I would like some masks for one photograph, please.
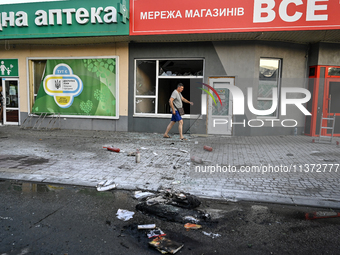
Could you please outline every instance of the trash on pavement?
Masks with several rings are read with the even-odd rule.
[[[156,228],[156,224],[146,224],[142,225],[138,225],[138,229],[152,229]]]
[[[208,146],[204,146],[204,148],[203,146],[204,150],[211,151],[213,150],[212,147]]]
[[[149,192],[135,191],[134,198],[139,199],[148,198],[146,197],[154,196],[154,193]]]
[[[104,180],[100,182],[99,182],[96,187],[97,187],[97,191],[105,191],[113,189],[117,187],[119,185],[115,183],[114,180]]]
[[[192,229],[198,229],[202,228],[202,226],[197,224],[190,223],[186,223],[184,226],[187,230]]]
[[[219,234],[215,234],[211,232],[210,233],[203,231],[202,232],[203,234],[211,237],[214,239],[214,238],[222,236]]]
[[[156,228],[151,230],[149,231],[151,232],[147,233],[148,238],[151,238],[163,236],[167,235],[161,230],[162,229]]]
[[[120,149],[113,146],[107,145],[106,145],[102,147],[107,149],[107,150],[119,153],[120,151]]]
[[[136,152],[130,152],[126,155],[129,156],[136,156]]]
[[[160,218],[161,219],[185,224],[189,222],[184,218],[190,215],[195,218],[198,219],[198,223],[202,224],[201,223],[210,221],[210,215],[204,213],[198,210],[194,210],[181,208],[176,206],[165,204],[156,204],[149,206],[146,202],[142,202],[136,205],[136,210],[137,210],[148,215],[153,215]]]
[[[185,216],[184,219],[185,221],[193,223],[197,223],[200,221],[198,219],[192,216]]]
[[[196,163],[201,164],[203,163],[203,160],[200,158],[195,156],[191,156],[190,159],[192,161]]]
[[[132,216],[136,213],[126,210],[122,209],[118,209],[117,213],[116,214],[118,219],[125,221],[127,221],[132,218],[134,217]]]
[[[161,196],[158,196],[153,198],[147,199],[146,204],[149,206],[161,203],[164,203],[168,201],[169,200],[165,199]]]
[[[179,150],[184,153],[188,153],[188,151],[181,149]]]
[[[140,163],[141,157],[139,150],[138,149],[135,155],[135,157],[136,163]]]
[[[0,216],[0,219],[5,220],[14,220],[10,217],[4,217]]]
[[[152,153],[156,156],[157,156],[159,155],[155,152]]]
[[[340,213],[334,212],[318,211],[319,212],[307,213],[305,215],[306,220],[320,219],[325,218],[331,218],[340,217]]]
[[[150,246],[154,247],[155,248],[163,254],[168,253],[174,254],[180,250],[184,245],[164,237],[159,237],[157,238],[156,238],[150,242],[149,241]]]
[[[174,182],[171,183],[173,184],[180,184],[182,182],[178,181],[174,181]]]

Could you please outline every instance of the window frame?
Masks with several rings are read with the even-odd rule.
[[[200,79],[204,80],[205,68],[205,58],[139,58],[134,60],[134,87],[133,108],[134,106],[133,113],[133,117],[144,117],[167,118],[171,116],[171,113],[158,113],[158,106],[159,84],[159,79]],[[202,61],[202,67],[203,71],[201,76],[161,76],[159,73],[159,61],[169,60],[173,61],[180,60],[198,60]],[[137,73],[137,61],[156,61],[156,66],[155,70],[156,74],[155,91],[155,95],[136,95]],[[155,113],[136,113],[136,98],[155,98]],[[181,118],[189,118],[195,116],[200,116],[196,114],[186,114]]]

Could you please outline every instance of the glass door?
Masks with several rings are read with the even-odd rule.
[[[327,78],[326,81],[324,92],[324,99],[323,116],[326,117],[333,117],[334,114],[336,117],[335,119],[334,136],[339,136],[340,134],[340,100],[339,102],[340,94],[340,79],[338,78]],[[328,120],[324,120],[323,126],[330,126],[333,124],[332,121]],[[330,135],[332,130],[328,130],[324,129],[322,135]]]
[[[232,111],[232,99],[229,89],[225,86],[234,85],[234,78],[214,78],[209,80],[210,86],[212,86],[221,99],[222,105],[218,100],[213,102],[215,95],[211,94],[208,98],[208,134],[212,134],[231,135],[232,127],[231,129]]]
[[[2,78],[3,98],[3,123],[9,125],[18,125],[19,123],[19,97],[18,92],[19,84],[19,80],[14,78]]]

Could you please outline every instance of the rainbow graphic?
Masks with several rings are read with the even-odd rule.
[[[216,90],[214,88],[207,84],[203,83],[200,83],[207,87],[214,92],[217,97],[218,98],[221,105],[222,107],[222,102],[220,97]],[[210,96],[213,100],[215,104],[216,107],[217,105],[217,103],[213,95],[209,90],[202,88],[199,87],[199,89],[203,90],[204,91],[208,94],[210,95]]]

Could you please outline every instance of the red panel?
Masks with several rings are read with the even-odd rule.
[[[333,0],[258,0],[245,0],[241,1],[229,0],[183,0],[160,1],[150,0],[132,0],[130,3],[130,35],[157,34],[174,34],[197,33],[241,32],[268,31],[312,30],[336,29],[340,29],[340,21],[339,17],[340,9],[340,2]]]

